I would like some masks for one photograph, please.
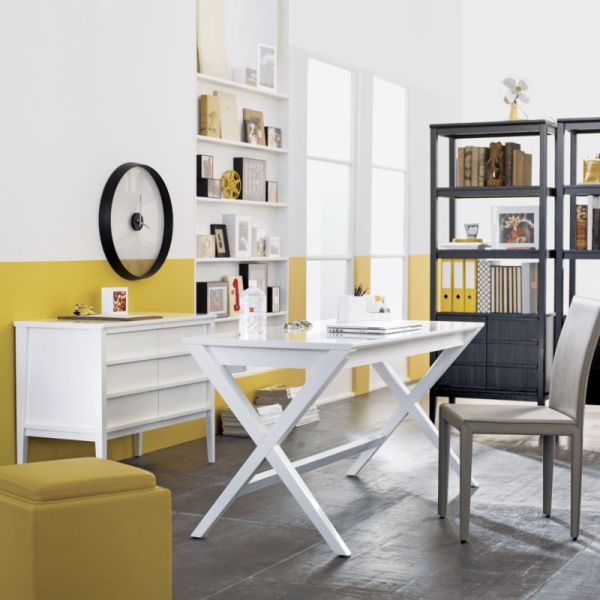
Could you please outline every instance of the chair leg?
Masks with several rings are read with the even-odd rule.
[[[582,478],[582,432],[581,430],[572,436],[571,445],[571,538],[576,541],[579,535],[580,515]]]
[[[447,513],[448,493],[449,468],[450,448],[450,424],[440,416],[439,421],[439,444],[438,467],[438,515],[444,519]]]
[[[472,451],[473,434],[471,430],[466,426],[460,432],[460,535],[461,543],[466,543],[469,539],[470,508],[471,492]]]
[[[551,514],[553,483],[553,470],[555,446],[555,435],[547,435],[543,437],[543,513],[549,518]]]

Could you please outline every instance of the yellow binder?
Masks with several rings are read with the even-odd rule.
[[[473,313],[477,312],[477,259],[465,259],[464,264],[464,310],[468,313]]]
[[[465,312],[465,303],[464,294],[465,290],[464,281],[464,259],[453,259],[452,280],[452,312]]]
[[[440,280],[440,296],[439,307],[440,312],[452,312],[452,259],[441,259],[440,271],[441,275]]]

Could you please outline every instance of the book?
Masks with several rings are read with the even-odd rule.
[[[220,138],[220,100],[218,96],[208,95],[201,95],[199,101],[199,133],[206,136]]]
[[[440,249],[462,249],[481,250],[489,248],[491,246],[488,244],[481,243],[463,242],[448,242],[450,243],[440,245]]]
[[[490,261],[485,259],[479,259],[477,262],[477,313],[489,313],[491,310],[491,268]]]
[[[517,149],[512,151],[512,186],[519,186],[521,179],[521,171],[522,167],[521,158],[521,150]]]
[[[465,183],[465,147],[459,147],[457,151],[457,170],[455,179],[457,187],[464,187]]]
[[[249,437],[245,429],[232,411],[228,409],[221,410],[222,430],[223,436],[245,437]],[[282,414],[283,410],[280,404],[274,403],[266,406],[259,406],[255,407],[260,417],[262,422],[265,426],[270,427],[275,424]]]
[[[587,238],[588,226],[588,208],[587,203],[578,202],[576,205],[575,234],[575,250],[586,250],[588,246]]]
[[[237,114],[237,100],[235,95],[219,91],[214,91],[213,95],[218,97],[220,102],[220,138],[240,141],[240,127]]]
[[[479,178],[478,173],[479,175],[479,158],[480,148],[473,145],[471,155],[471,186],[478,186]]]
[[[522,185],[529,186],[532,184],[532,155],[528,153],[523,153],[522,183]]]
[[[464,159],[464,186],[469,187],[472,185],[471,180],[472,175],[471,171],[472,161],[472,154],[473,146],[465,146]]]
[[[592,199],[592,224],[591,249],[596,250],[600,249],[600,197],[594,196]],[[589,214],[589,207],[588,212]]]
[[[504,170],[506,185],[512,185],[513,163],[513,152],[520,149],[520,144],[512,142],[508,142],[505,144],[504,161]]]
[[[489,149],[481,146],[478,150],[478,186],[485,186],[486,180],[486,166],[489,155]]]
[[[282,384],[258,389],[256,393],[255,404],[257,408],[274,405],[279,405],[281,409],[285,410],[289,404],[301,388]],[[318,408],[313,405],[300,420],[296,426],[297,427],[316,422],[320,420],[320,416]]]

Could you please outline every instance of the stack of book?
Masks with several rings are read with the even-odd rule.
[[[446,244],[442,244],[441,247],[443,249],[456,249],[479,250],[490,248],[489,244],[485,244],[482,239],[478,238],[454,238],[452,242]]]
[[[588,198],[582,200],[578,199],[576,206],[575,239],[576,243],[575,250],[596,250],[600,249],[600,197],[596,196],[588,196]]]
[[[489,147],[466,146],[458,148],[457,157],[456,186],[461,187],[484,186],[488,185],[488,171]],[[526,186],[531,185],[532,177],[532,155],[522,151],[518,143],[508,142],[502,145],[503,176],[500,185],[513,186]]]
[[[510,313],[535,313],[537,309],[538,291],[538,263],[524,263],[519,266],[491,265],[490,274],[490,306],[491,312]]]
[[[244,437],[249,437],[249,435],[231,410],[226,409],[221,412],[223,435],[227,436]],[[273,404],[268,406],[263,406],[257,407],[257,411],[263,423],[270,428],[279,418],[283,412],[282,407],[278,404]]]
[[[296,395],[300,388],[286,385],[275,385],[257,390],[257,394],[255,403],[258,408],[278,404],[285,410],[285,409]],[[318,422],[320,419],[319,411],[317,407],[313,405],[300,420],[296,426],[299,427],[311,423]]]

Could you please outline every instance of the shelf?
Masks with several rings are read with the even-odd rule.
[[[288,100],[290,96],[266,88],[262,88],[234,81],[201,73],[197,73],[197,81],[209,83],[235,89],[254,94],[264,96],[278,100]]]
[[[260,201],[252,201],[240,199],[214,198],[200,197],[196,197],[196,199],[199,203],[210,204],[222,204],[250,206],[255,206],[267,208],[287,208],[289,204],[285,203]]]
[[[558,123],[564,126],[565,131],[579,133],[600,133],[600,118],[564,118],[562,119],[558,119]]]
[[[578,184],[576,185],[564,185],[564,191],[565,195],[584,196],[592,195],[596,195],[600,196],[600,184]]]
[[[196,136],[198,142],[242,148],[262,152],[278,154],[287,154],[287,149],[283,148],[279,148],[254,144],[252,144],[245,142],[213,137],[201,135]]]
[[[511,260],[516,259],[529,259],[538,260],[543,253],[538,250],[516,250],[500,249],[480,250],[440,249],[436,251],[436,258],[483,258]],[[546,258],[553,258],[555,254],[555,250],[548,250],[545,252]]]
[[[444,317],[459,317],[463,318],[468,317],[480,317],[503,318],[508,317],[527,318],[537,320],[538,316],[538,313],[520,313],[498,312],[479,313],[453,312],[447,311],[449,312],[436,311],[435,314],[436,318],[441,316]],[[537,342],[525,341],[511,341],[511,343],[526,345],[531,345]],[[505,343],[505,340],[487,340],[488,342]],[[552,316],[552,314],[548,312],[547,316]]]
[[[216,319],[216,323],[228,322],[239,321],[239,315],[235,315],[231,316],[219,318]],[[267,313],[267,318],[286,316],[288,311],[280,311],[273,313]]]
[[[478,122],[472,123],[436,124],[430,125],[431,130],[435,130],[438,135],[456,139],[465,138],[492,138],[500,136],[510,137],[521,136],[539,136],[542,127],[547,127],[549,134],[554,132],[557,126],[554,121],[546,120],[519,120],[515,121]]]
[[[244,263],[267,262],[287,262],[288,259],[283,257],[248,257],[246,258],[238,257],[216,258],[210,257],[212,258],[196,258],[196,263]]]
[[[600,250],[565,250],[563,253],[563,257],[567,259],[586,260],[600,260]]]
[[[456,198],[507,198],[536,197],[540,197],[540,186],[479,186],[475,187],[470,187],[436,188],[436,195],[439,197]],[[547,188],[547,196],[554,196],[556,192],[554,188]]]

